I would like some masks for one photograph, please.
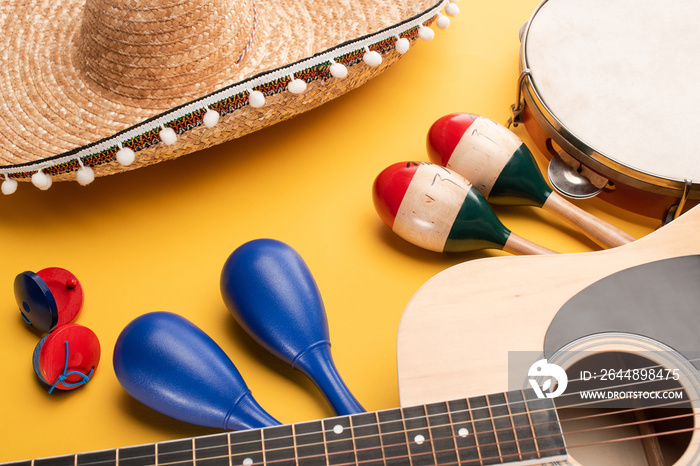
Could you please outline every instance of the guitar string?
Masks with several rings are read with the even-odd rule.
[[[652,407],[634,407],[636,408],[618,409],[612,412],[606,412],[565,419],[561,420],[562,422],[566,422],[570,420],[575,421],[607,416],[612,414],[631,413],[642,410],[651,408]],[[678,405],[683,405],[690,404],[697,400],[681,400],[660,404],[655,404],[653,408],[663,408],[678,407]],[[565,409],[570,408],[567,406],[561,406],[555,409]],[[581,407],[589,407],[588,405],[584,405]],[[609,400],[599,400],[602,401],[611,401]],[[615,402],[619,400],[611,400]]]
[[[478,409],[499,408],[520,404],[524,404],[529,400],[520,400],[511,402],[499,404],[489,404],[488,406],[451,411],[452,414],[458,414],[462,412],[472,412]],[[614,401],[621,399],[601,399],[574,404],[566,407],[568,408],[583,407],[589,407]],[[581,416],[577,418],[562,419],[560,422],[572,422],[587,419],[593,417],[612,416],[618,414],[618,411],[600,414]],[[691,403],[698,400],[689,399],[653,406],[656,407],[665,407],[672,406],[676,404],[684,404]],[[489,419],[498,420],[502,418],[512,418],[512,415],[503,415],[499,416],[488,416],[477,420]],[[629,412],[642,411],[647,408],[642,407],[625,410]],[[617,385],[619,386],[606,387],[605,390],[625,387],[625,385]],[[675,391],[684,390],[681,386],[666,391]],[[548,408],[547,410],[531,411],[533,413],[541,412],[549,410],[555,410],[558,408]],[[293,438],[293,436],[278,437],[279,440]],[[404,421],[410,421],[420,418],[403,418]],[[574,392],[568,396],[575,396],[582,392]],[[374,424],[381,428],[382,421]],[[315,435],[313,434],[302,434],[294,438],[299,438],[304,435]],[[323,430],[324,434],[333,430]],[[439,414],[425,416],[427,417],[438,416]],[[656,380],[647,381],[647,383],[656,382]],[[641,385],[636,381],[634,385]],[[559,398],[562,398],[567,395],[563,395]],[[534,427],[540,424],[533,424]],[[399,422],[397,421],[387,421],[390,422]],[[311,447],[311,444],[306,445]]]
[[[618,388],[623,388],[627,386],[637,386],[646,383],[652,383],[662,381],[662,379],[655,378],[643,381],[632,381],[626,384],[596,389],[599,390],[610,390]],[[569,406],[572,407],[576,406],[578,407],[587,406],[612,401],[609,399],[602,399],[577,405]],[[517,403],[526,403],[527,400],[523,400],[499,405],[489,405],[495,408],[506,406],[511,406]],[[657,364],[641,368],[636,368],[639,370],[664,369],[663,366]],[[565,394],[560,397],[573,396],[580,395],[580,392],[575,392],[573,393]],[[568,422],[577,420],[577,418],[560,420],[563,422]],[[687,403],[698,400],[689,400],[687,401],[681,401],[678,403]],[[487,407],[480,408],[473,408],[465,411],[472,411],[475,409],[487,409]],[[507,416],[496,416],[490,418],[497,419],[500,417],[509,417]],[[572,379],[571,382],[579,381],[582,379]],[[690,360],[690,362],[700,361],[700,358],[695,360]],[[605,415],[612,415],[616,413],[606,413]],[[381,422],[377,423],[378,429],[381,424]],[[579,420],[589,416],[582,416]],[[645,408],[639,408],[639,410],[643,410]],[[323,431],[324,434],[329,431]],[[557,408],[549,408],[553,410]],[[309,436],[313,434],[305,434]],[[399,422],[397,421],[389,421],[392,422]],[[426,417],[432,416],[431,414]]]
[[[512,416],[505,415],[503,416],[491,416],[484,418],[476,419],[476,421],[485,420],[496,420],[499,418],[507,418]],[[511,406],[517,403],[525,403],[527,400],[520,401],[515,402],[511,402],[507,404],[500,404],[489,405],[493,407]],[[571,406],[589,406],[593,404],[602,403],[610,400],[597,400],[593,403],[589,402],[578,405]],[[448,413],[438,413],[436,414],[425,416],[429,418],[440,415],[450,414]],[[484,407],[474,408],[465,411],[473,411],[477,409],[488,409],[485,405]],[[566,422],[576,420],[572,418],[573,419],[565,419],[561,422]],[[329,430],[325,430],[321,433],[325,434],[331,431]],[[382,423],[376,423],[378,430]],[[404,421],[409,420],[409,421],[413,418],[404,418]],[[688,403],[688,401],[682,401],[678,403]],[[277,440],[283,439],[285,437],[278,437]],[[459,411],[453,411],[454,414],[458,414]],[[305,446],[312,446],[312,444],[308,444]],[[547,410],[555,409],[553,408],[548,408]],[[580,419],[586,418],[588,416],[585,416]],[[645,408],[640,408],[638,410],[642,410]],[[539,411],[531,411],[535,413]],[[434,428],[439,426],[431,426]],[[246,442],[242,442],[239,446]],[[322,443],[326,444],[329,442],[324,442]],[[399,422],[397,421],[389,421],[392,422]],[[313,434],[305,434],[308,435],[314,435]],[[545,410],[538,410],[541,411],[547,411]],[[533,427],[538,425],[534,424]],[[634,411],[633,409],[628,411]],[[487,433],[486,431],[481,433]],[[616,414],[614,413],[608,413],[611,414]]]
[[[563,447],[555,448],[541,449],[526,453],[522,455],[514,454],[483,457],[477,460],[472,458],[462,459],[459,456],[459,452],[467,448],[458,448],[453,449],[434,451],[434,454],[456,452],[457,461],[451,462],[439,462],[438,465],[443,466],[460,465],[467,461],[471,463],[477,461],[484,465],[484,461],[494,460],[505,461],[503,460],[515,461],[515,457],[520,456],[517,461],[527,461],[528,459],[521,457],[539,453],[554,452],[562,451]],[[635,440],[640,440],[645,438],[654,437],[676,433],[680,433],[692,431],[700,429],[700,428],[688,428],[669,433],[639,435],[634,437],[615,439],[594,443],[566,447],[566,449],[595,446],[601,444]],[[338,463],[333,466],[348,466],[364,464],[370,461],[375,462],[378,460],[369,460],[365,461],[354,461],[347,463]],[[419,455],[427,455],[431,453],[423,453],[393,456],[386,459],[399,459],[415,457]],[[551,458],[541,456],[535,459],[542,459],[551,461]],[[252,463],[252,465],[263,464],[267,465],[271,463]],[[384,462],[386,466],[386,460]]]
[[[660,381],[659,379],[652,379],[643,381],[633,381],[629,383],[596,389],[591,391],[611,390],[633,386],[638,386],[647,383],[656,383]],[[588,401],[569,406],[567,408],[578,407],[588,407],[617,400],[615,399],[597,399],[599,400]],[[589,417],[612,416],[618,412],[608,413],[578,417],[578,418],[563,419],[559,422],[572,422],[589,418]],[[672,406],[675,404],[682,404],[694,402],[698,400],[688,399],[656,406],[654,407]],[[512,406],[518,403],[523,404],[527,402],[525,401],[512,402],[501,404],[488,405],[494,408],[508,406]],[[568,397],[580,395],[581,392],[572,392],[574,393],[565,394],[559,397],[561,399]],[[653,369],[663,367],[659,365],[645,367],[639,369]],[[501,417],[509,417],[507,415],[503,416],[493,416],[492,419],[498,419]],[[465,411],[472,411],[475,409],[487,409],[485,408],[476,408],[468,409]],[[681,386],[670,391],[683,390]],[[638,411],[644,410],[646,408],[634,408]],[[376,425],[381,426],[381,421]],[[300,434],[303,435],[314,435],[312,434]],[[459,410],[453,413],[458,414]],[[286,438],[293,438],[291,435]],[[578,379],[572,379],[573,382]],[[278,439],[284,439],[283,436]],[[407,420],[412,420],[409,417]],[[300,438],[297,435],[295,438]]]
[[[518,461],[526,461],[530,455],[535,455],[540,459],[548,459],[543,453],[580,448],[596,446],[603,444],[616,443],[669,435],[694,431],[700,428],[689,428],[628,437],[623,437],[584,444],[563,446],[555,448],[536,449],[529,451],[485,457],[481,456],[478,461],[473,457],[461,460],[460,452],[467,452],[475,450],[482,450],[487,447],[494,447],[511,443],[520,444],[524,441],[535,441],[535,438],[517,439],[513,428],[492,431],[478,432],[478,434],[493,434],[493,438],[497,441],[497,431],[513,431],[515,440],[483,444],[479,447],[475,446],[468,446],[460,447],[457,443],[458,438],[453,436],[433,438],[433,445],[436,440],[452,440],[455,448],[436,450],[432,448],[428,451],[411,453],[410,441],[393,444],[361,449],[354,448],[351,450],[335,452],[326,452],[322,454],[295,456],[296,460],[302,459],[327,458],[333,455],[348,453],[353,453],[355,459],[347,463],[333,463],[337,466],[344,466],[359,465],[379,461],[375,458],[364,460],[357,459],[356,453],[364,451],[377,450],[384,452],[386,448],[395,447],[406,447],[407,455],[397,454],[386,457],[382,454],[382,461],[386,464],[386,460],[392,460],[415,457],[419,455],[430,455],[435,456],[441,453],[454,453],[459,459],[455,462],[440,462],[439,465],[446,466],[453,464],[460,464],[465,461],[477,461],[482,462],[492,460],[509,460],[518,457]],[[284,458],[277,460],[269,460],[262,462],[244,463],[252,465],[272,465],[279,462],[286,462],[290,459]],[[536,437],[540,440],[550,437],[561,437],[561,434],[551,434]],[[170,466],[183,463],[158,463],[162,466]],[[597,429],[589,429],[568,433],[572,434],[586,432]],[[292,450],[292,446],[278,449],[279,450]],[[628,423],[620,426],[634,425],[638,423]],[[213,458],[202,458],[202,460],[208,460]],[[481,421],[488,421],[488,419],[481,419]],[[426,429],[432,429],[429,425]]]
[[[301,459],[308,460],[318,458],[324,458],[345,453],[353,453],[355,459],[345,463],[335,463],[336,466],[346,466],[359,465],[371,462],[393,460],[414,457],[421,455],[430,455],[434,456],[444,453],[454,453],[457,460],[456,462],[438,462],[440,466],[458,465],[465,461],[480,461],[483,465],[483,461],[496,460],[509,460],[518,457],[518,461],[526,461],[530,455],[537,455],[537,459],[550,459],[545,456],[543,457],[542,453],[562,451],[565,447],[548,448],[510,454],[482,457],[478,460],[472,458],[462,459],[460,453],[476,448],[475,446],[465,447],[459,447],[456,442],[456,436],[438,438],[433,440],[453,440],[455,448],[440,450],[430,449],[429,451],[410,453],[410,442],[360,449],[353,448],[352,450],[333,452],[326,452],[322,454],[295,456],[295,461]],[[695,431],[700,428],[688,428],[672,431],[618,438],[583,444],[566,446],[566,450],[596,446],[605,444],[629,441]],[[373,450],[384,450],[390,447],[405,447],[407,454],[396,454],[386,457],[382,454],[381,461],[375,458],[366,460],[358,460],[356,453]],[[196,458],[192,461],[164,462],[158,461],[158,466],[169,466],[180,465],[226,458],[230,459],[232,455],[223,455],[215,457]],[[265,460],[261,462],[240,463],[252,466],[259,465],[273,465],[277,463],[287,462],[292,458],[283,458],[276,460]],[[482,445],[482,449],[486,447],[493,447],[499,444],[503,444],[526,441],[534,441],[534,439],[528,439],[520,440],[516,439],[509,441]],[[561,437],[558,433],[537,438],[542,439],[549,437]],[[280,451],[294,449],[290,446],[274,450]],[[100,464],[96,463],[79,463],[81,466],[85,464]],[[136,458],[127,458],[131,461]]]
[[[641,436],[612,439],[595,443],[567,446],[567,449],[593,446],[606,443],[635,440],[642,438],[649,437],[667,435],[695,430],[695,428],[690,428]],[[363,451],[374,450],[378,449],[383,450],[381,446],[362,449],[354,449],[349,451],[333,452],[315,455],[308,455],[297,458],[300,459],[308,459],[326,457],[334,454],[349,453],[355,453]],[[543,448],[529,452],[520,453],[520,457],[550,451],[558,451],[560,448],[548,450]],[[456,446],[455,449],[432,451],[434,453],[442,453],[466,450],[473,447],[461,447]],[[165,463],[159,461],[158,465],[165,466],[190,463],[189,461],[185,461]],[[200,458],[201,461],[228,458],[230,458],[230,454],[217,457],[208,457]],[[263,463],[250,463],[251,465],[260,464],[272,464],[279,461],[288,461],[288,459],[282,459],[278,460],[269,460]],[[391,447],[405,446],[410,450],[409,442],[385,446],[384,448]],[[499,457],[482,458],[483,460],[499,458],[508,458],[518,456],[515,453],[511,455],[503,455]],[[345,464],[361,464],[366,461],[353,461]],[[405,457],[403,456],[393,456],[383,459],[395,459]],[[502,446],[504,443],[521,442],[520,440],[515,440],[508,442],[500,442]],[[497,445],[497,443],[482,445],[484,447]],[[289,450],[293,448],[291,447],[276,449],[279,450]],[[91,463],[80,463],[81,465],[86,464],[100,464],[100,462],[95,462]],[[442,440],[450,438],[454,439],[457,437],[443,437]],[[127,458],[131,461],[139,458]],[[540,439],[548,437],[543,435]],[[452,463],[439,463],[445,465]],[[422,453],[423,454],[430,454],[430,452]],[[149,457],[140,457],[143,459]],[[559,433],[555,436],[559,437]]]
[[[609,380],[620,379],[626,379],[630,381],[622,385],[602,387],[586,391],[609,391],[617,388],[636,387],[646,383],[657,383],[671,380],[678,381],[668,376],[673,372],[658,363],[654,365],[640,368],[617,370],[612,373],[630,374],[638,371],[639,380],[633,380],[634,375],[616,375]],[[694,417],[696,413],[690,412],[691,413],[681,415],[637,421],[569,432],[565,433],[568,435],[599,431],[619,428],[642,424]],[[626,437],[587,444],[568,446],[568,448],[578,448],[603,444],[613,442],[629,441],[642,438],[663,436],[693,431],[699,428],[689,428],[687,429],[678,429],[674,431],[668,431],[652,434],[642,435],[634,437]],[[567,422],[605,416],[618,415],[623,412],[637,412],[646,410],[651,407],[642,407],[625,410],[610,412],[573,418],[564,419],[547,423],[535,424],[531,424],[531,427],[555,423]],[[513,418],[512,414],[501,416],[490,416],[484,419],[477,419],[484,421],[491,420],[495,430],[491,432],[480,432],[477,434],[486,433],[493,433],[495,439],[499,431],[508,430],[506,431],[515,430],[516,426],[505,429],[496,429],[493,421],[500,417]],[[588,407],[595,404],[618,400],[621,398],[607,399],[601,399],[576,405],[568,406],[565,408],[580,407]],[[644,377],[641,371],[648,370],[660,369],[662,375],[666,371],[666,377],[658,377],[648,378]],[[652,406],[655,408],[666,407],[678,404],[689,404],[699,400],[688,399],[675,402]],[[685,391],[682,385],[678,387],[668,390],[655,390],[659,392],[677,391],[678,390]],[[492,407],[497,407],[500,405],[489,405],[482,407],[476,409],[487,409],[490,411]],[[583,391],[570,393],[562,396],[572,396],[581,395]],[[508,458],[518,455],[507,455],[492,458]],[[500,442],[492,445],[483,445],[481,447],[502,445],[504,443]],[[572,379],[568,382],[575,382],[584,381],[583,379]],[[691,359],[688,361],[692,363],[700,361],[700,359]],[[512,406],[510,402],[500,406]],[[516,402],[519,403],[526,403],[526,400]],[[518,445],[518,439],[512,441]],[[594,380],[599,377],[593,377]],[[559,433],[554,435],[558,437]],[[549,408],[555,410],[556,408]]]
[[[616,443],[618,442],[636,440],[642,440],[646,438],[655,437],[679,433],[691,432],[700,429],[700,428],[690,428],[686,429],[681,429],[677,431],[665,433],[640,435],[633,437],[614,439],[592,443],[566,447],[567,449],[595,446],[602,444]],[[508,460],[519,455],[513,454],[514,455],[494,456],[482,458],[481,462],[491,460]],[[459,458],[454,462],[440,462],[438,466],[443,466],[460,465],[466,461],[472,462],[476,460],[469,459],[465,460]],[[562,448],[548,448],[526,453],[526,455],[535,453],[558,452]],[[336,466],[347,466],[358,465],[358,462],[353,462],[335,465]],[[441,453],[452,452],[455,450],[442,450],[435,453]],[[409,458],[417,455],[407,455],[402,458]],[[551,458],[540,458],[541,459],[551,461]],[[517,461],[528,461],[524,458]],[[457,450],[460,452],[463,448]]]
[[[497,440],[500,433],[513,433],[513,440],[509,440],[486,444],[482,444],[479,448],[502,446],[513,442],[518,446],[525,441],[534,441],[550,438],[558,438],[562,436],[593,432],[632,426],[642,424],[694,417],[695,413],[691,412],[686,414],[648,420],[635,421],[614,425],[546,435],[523,439],[517,438],[516,429],[526,429],[530,427],[544,426],[558,423],[554,421],[544,423],[532,424],[528,426],[518,426],[512,425],[506,428],[475,432],[476,435],[493,434],[493,438]],[[670,435],[700,430],[700,427],[695,427],[635,436],[622,437],[584,444],[572,445],[566,445],[566,450],[571,449],[595,446],[607,443],[629,441],[652,437]],[[550,451],[559,451],[562,447],[551,449],[537,449],[529,451],[515,453],[484,458],[481,460],[499,459],[501,460],[517,456],[522,460],[524,456]],[[456,444],[454,449],[435,451],[435,453],[451,452],[455,450],[461,451],[478,448],[478,446],[460,447]],[[457,436],[436,438],[432,440],[443,440],[447,439],[458,440]],[[493,420],[489,418],[482,418],[475,421],[487,422]],[[393,446],[404,446],[403,442]],[[440,463],[441,466],[453,463]],[[624,411],[616,411],[616,415]],[[639,411],[635,409],[626,411]],[[410,449],[408,441],[406,446]],[[522,416],[526,413],[518,413]],[[433,429],[429,425],[427,429]],[[475,422],[471,420],[465,422]]]
[[[683,414],[658,418],[649,419],[632,421],[619,424],[611,425],[566,432],[567,435],[573,435],[577,434],[602,431],[643,424],[648,424],[657,422],[681,419],[687,418],[695,416],[695,413],[692,412]]]
[[[412,432],[429,430],[441,427],[453,427],[456,425],[463,425],[475,422],[492,422],[499,418],[507,418],[512,419],[513,415],[505,415],[501,416],[494,416],[476,419],[471,418],[470,420],[457,423],[451,422],[447,424],[429,425],[425,427],[408,429],[402,429],[393,433],[398,434],[403,433],[407,437],[407,442],[398,444],[379,446],[370,449],[378,449],[382,450],[390,447],[407,446],[411,443],[408,440],[408,433]],[[374,438],[392,434],[391,432],[386,432],[382,433],[380,429],[382,422],[369,425],[376,425],[378,433],[377,435],[358,437],[320,442],[315,444],[301,444],[300,447],[309,447],[322,445],[326,446],[335,442],[360,440],[364,438]],[[503,429],[496,429],[494,424],[494,431],[481,431],[475,433],[483,435],[493,434],[495,439],[499,432],[513,430],[517,428],[522,428],[542,426],[549,424],[559,424],[555,421],[551,421],[547,423],[532,424],[529,426],[514,426]],[[590,429],[583,431],[570,432],[568,434],[616,428],[643,423],[646,421],[640,421],[638,422],[608,426],[601,428]],[[451,412],[438,413],[423,416],[428,424],[429,418],[439,416],[447,416]],[[308,434],[300,434],[297,438],[303,435],[321,435],[325,436],[333,430],[324,430],[320,432]],[[467,410],[462,410],[463,412],[474,411],[477,409],[487,410],[488,406],[474,408]],[[239,455],[261,453],[263,450],[257,450],[244,453],[236,453]],[[289,450],[294,448],[290,446],[277,449],[268,449],[267,452],[278,450]],[[532,400],[520,400],[507,404],[512,405],[518,403],[525,403]],[[530,413],[535,413],[548,411],[554,408],[546,408],[548,409],[530,411]],[[433,441],[449,438],[455,439],[457,436],[453,436],[440,438],[433,438]],[[181,462],[166,463],[158,462],[162,465],[169,465],[181,464]],[[676,431],[669,431],[667,432],[659,433],[659,435],[670,435]],[[496,446],[498,444],[485,444],[480,447]],[[267,441],[274,440],[281,440],[285,437],[280,437],[273,439],[267,439]],[[635,438],[622,438],[618,441],[632,440]],[[500,405],[490,405],[493,407],[506,406],[505,403]],[[665,420],[665,419],[655,419],[647,422],[651,422]],[[576,448],[583,445],[569,446],[569,448]],[[420,418],[405,418],[403,421],[414,419]],[[400,420],[388,421],[397,423],[401,422]],[[211,448],[223,448],[220,446],[208,447]],[[566,419],[562,421],[572,421],[575,419]],[[691,413],[684,417],[695,416]],[[457,414],[460,411],[458,410],[451,413]],[[263,438],[259,441],[255,441],[262,444]],[[243,442],[235,446],[239,446],[247,442]],[[83,464],[98,464],[96,463],[80,463]],[[527,413],[517,413],[521,416]],[[206,449],[196,449],[200,452]],[[524,454],[533,453],[537,452],[525,452]],[[634,411],[639,409],[632,409],[627,411]],[[353,449],[353,451],[363,451],[361,450]],[[676,418],[685,416],[673,416]],[[510,442],[518,442],[517,439]],[[139,459],[135,457],[129,460]],[[213,459],[211,458],[201,458],[204,459]],[[559,433],[554,435],[558,437]],[[546,438],[546,436],[542,436],[541,438]],[[387,424],[386,420],[383,424]],[[686,431],[682,429],[680,432]],[[505,443],[501,442],[501,446]],[[509,457],[514,455],[506,455]],[[173,451],[173,454],[178,453]],[[228,455],[223,457],[230,457]],[[617,412],[611,414],[617,414]]]
[[[506,430],[511,430],[509,429],[499,429],[501,430],[496,430],[491,432],[487,431],[482,431],[478,433],[480,434],[485,434],[492,433],[496,436],[499,431]],[[491,418],[484,418],[480,419],[475,420],[477,421],[488,421],[493,419]],[[405,445],[402,442],[401,444],[384,446],[384,448],[395,446]],[[629,423],[627,424],[623,424],[619,426],[608,426],[607,428],[619,427],[627,425],[629,425]],[[417,429],[412,429],[408,430],[404,429],[404,433],[406,434],[411,430],[415,430]],[[304,444],[306,445],[301,445],[306,447],[313,446],[313,444]],[[540,425],[545,425],[542,423],[540,424],[533,424],[532,426],[534,427]],[[319,444],[327,445],[329,443],[324,441]],[[435,428],[439,426],[437,426],[429,426],[429,428]],[[655,421],[664,420],[662,419],[655,419]],[[289,449],[292,447],[285,447],[287,448],[282,448],[285,449]],[[490,445],[488,445],[484,445],[481,447],[486,447]],[[436,415],[430,415],[427,417],[431,417]],[[376,447],[376,448],[383,449],[381,446],[380,447]],[[330,431],[325,431],[322,433],[326,433]],[[600,429],[591,429],[594,430],[602,430]],[[482,408],[479,409],[486,409],[486,407]],[[271,451],[275,451],[273,450],[268,450],[268,452]],[[315,435],[321,435],[321,433],[317,434]],[[500,416],[503,417],[509,417],[507,416]],[[447,427],[447,424],[443,425]],[[571,432],[574,433],[579,433],[577,432]],[[441,414],[443,415],[447,414],[446,412],[445,414]],[[343,441],[342,439],[338,441]],[[567,419],[570,420],[574,420],[572,419]],[[536,412],[538,411],[534,411],[532,412]],[[395,421],[393,422],[397,422],[399,421]],[[329,442],[333,443],[333,441]],[[356,450],[354,451],[358,451],[360,450]],[[249,453],[253,453],[255,452],[251,452]],[[498,405],[493,405],[496,406]],[[539,410],[542,411],[544,410]],[[281,438],[276,438],[279,439]],[[411,442],[406,442],[409,443]],[[526,454],[528,453],[527,451]]]
[[[664,369],[662,365],[657,364],[652,366],[648,366],[644,368],[636,368],[639,370]],[[619,385],[621,386],[605,387],[605,390],[609,390],[615,388],[622,388],[626,385]],[[574,392],[569,394],[562,395],[562,398],[566,396],[574,396],[581,393]],[[658,382],[658,379],[650,379],[650,380],[642,382],[641,383],[653,382]],[[634,383],[627,384],[630,386],[635,385],[639,385],[640,383],[639,381],[633,381]],[[560,422],[564,422],[573,421],[577,419],[565,419]],[[596,400],[596,402],[605,402],[612,401],[608,399],[606,400]],[[700,359],[694,359],[689,362],[695,362],[700,361]],[[575,381],[579,381],[582,379],[573,379],[569,382]],[[501,406],[511,405],[514,403],[509,403]],[[494,407],[499,407],[499,405],[491,405]],[[697,401],[695,400],[689,400],[686,402]],[[527,401],[521,401],[518,403],[524,403]],[[588,403],[590,404],[596,404],[595,403]],[[639,408],[642,410],[645,408]],[[579,419],[586,418],[584,417]]]

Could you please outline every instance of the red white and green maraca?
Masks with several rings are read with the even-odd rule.
[[[635,240],[632,236],[581,209],[554,192],[544,179],[528,147],[511,131],[491,119],[471,114],[455,113],[440,118],[430,128],[427,139],[427,148],[431,161],[453,170],[468,179],[490,203],[505,205],[526,205],[540,207],[568,222],[603,247],[616,247]]]
[[[515,254],[545,254],[554,252],[515,235],[502,224],[485,199],[464,177],[444,167],[430,163],[402,162],[391,165],[380,173],[374,182],[373,191],[374,205],[380,217],[394,232],[409,242],[426,249],[439,252],[458,252],[485,249],[500,249]]]

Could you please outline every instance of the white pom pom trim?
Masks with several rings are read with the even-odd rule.
[[[348,74],[348,70],[346,66],[340,63],[333,61],[330,67],[330,72],[333,77],[341,79],[345,78]]]
[[[459,6],[454,3],[447,3],[449,4],[445,7],[445,11],[448,16],[455,16],[459,14],[460,10]]]
[[[372,67],[379,66],[382,62],[382,56],[376,51],[370,51],[367,47],[365,48],[366,52],[363,56],[363,61],[368,65]]]
[[[447,17],[439,13],[438,14],[438,18],[437,16],[436,24],[439,29],[443,30],[447,29],[450,25],[450,18]]]
[[[428,41],[432,40],[435,36],[435,32],[430,28],[423,25],[421,25],[418,30],[418,34],[421,39]]]
[[[168,146],[173,145],[177,142],[177,136],[175,132],[172,128],[162,126],[162,130],[158,133],[162,141]]]
[[[52,179],[50,175],[46,174],[40,169],[39,171],[33,174],[31,178],[31,182],[38,188],[42,190],[47,190],[51,187],[52,183]]]
[[[299,79],[292,77],[292,79],[286,88],[292,93],[297,94],[301,94],[305,91],[307,87],[307,83],[301,79]]]
[[[397,40],[395,44],[395,48],[400,54],[404,54],[409,50],[410,46],[410,41],[406,38],[397,38]]]
[[[261,91],[255,90],[251,90],[249,93],[249,105],[255,108],[259,108],[265,105],[265,95]]]
[[[80,162],[82,168],[78,169],[76,179],[80,185],[85,186],[93,182],[95,178],[94,172],[92,168],[85,166]]]
[[[135,158],[135,152],[131,148],[127,147],[122,147],[120,144],[120,149],[117,151],[116,158],[119,163],[124,166],[127,166],[134,162]]]
[[[210,128],[214,127],[218,122],[220,118],[220,114],[216,111],[212,109],[208,109],[203,116],[202,120],[204,125]]]
[[[12,194],[17,191],[18,183],[16,180],[10,178],[6,175],[5,174],[5,179],[2,184],[1,187],[2,192],[4,195],[8,195]]]
[[[447,0],[435,5],[421,14],[391,30],[385,30],[370,34],[357,40],[315,55],[310,60],[303,60],[283,67],[277,72],[254,77],[226,88],[226,90],[216,94],[216,98],[220,98],[219,103],[243,93],[249,93],[248,105],[259,108],[264,102],[265,97],[262,93],[249,90],[274,84],[283,76],[298,75],[303,76],[304,72],[327,63],[334,63],[334,58],[369,47],[391,38],[406,34],[417,27],[424,40],[433,35],[424,24],[441,11],[445,14],[454,14],[459,10],[455,3],[459,0]],[[98,155],[102,158],[108,149],[104,149],[106,143],[110,147],[117,146],[118,162],[127,166],[136,160],[132,149],[122,147],[120,139],[125,138],[122,133],[106,139],[103,144],[83,147],[76,153],[55,158],[50,161],[42,160],[27,164],[23,173],[17,175],[23,176],[38,171],[58,169],[59,174],[66,170],[60,164],[74,163],[76,159]],[[155,121],[147,120],[131,128],[128,134],[129,138],[161,130],[161,121],[174,121],[186,116],[191,117],[191,112],[198,109],[188,105],[176,108],[163,114],[161,119]],[[306,87],[306,83],[300,83],[303,87]],[[207,100],[209,106],[213,101]],[[333,73],[342,76],[344,73]],[[404,46],[398,45],[399,50]],[[0,185],[3,180],[0,176]]]

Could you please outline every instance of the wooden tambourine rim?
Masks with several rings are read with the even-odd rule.
[[[525,107],[536,122],[547,134],[550,138],[571,156],[587,167],[605,177],[644,191],[676,198],[682,198],[685,188],[685,179],[668,178],[626,165],[611,158],[577,137],[549,108],[535,86],[527,59],[527,40],[532,22],[542,8],[550,0],[544,0],[538,6],[524,27],[521,38],[520,59],[520,71],[525,74],[522,83],[522,94],[525,101]],[[688,198],[700,198],[700,182],[692,182]]]

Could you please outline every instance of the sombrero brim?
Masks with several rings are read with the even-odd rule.
[[[4,178],[3,193],[13,192],[17,180],[31,180],[44,190],[54,181],[75,180],[87,185],[95,176],[108,175],[170,159],[239,137],[316,107],[361,85],[393,64],[418,37],[431,38],[433,33],[429,27],[437,17],[441,28],[449,22],[439,11],[446,6],[451,14],[457,9],[451,0],[420,0],[381,2],[381,12],[363,11],[362,2],[332,2],[344,5],[345,11],[332,11],[333,20],[321,21],[322,13],[308,10],[278,11],[281,4],[297,2],[276,2],[273,6],[262,0],[255,1],[256,26],[253,44],[241,67],[218,72],[213,79],[208,74],[203,86],[189,86],[184,95],[159,99],[139,99],[114,91],[98,92],[73,61],[75,56],[60,49],[74,45],[79,29],[70,18],[78,18],[83,6],[78,1],[42,2],[49,11],[29,12],[34,18],[46,18],[44,26],[25,21],[18,27],[18,17],[23,14],[17,0],[3,4],[0,25],[5,32],[3,50],[5,67],[0,72],[0,179]],[[252,92],[264,95],[264,106],[251,105]],[[116,155],[125,148],[132,151],[133,163]],[[293,22],[311,24],[313,29],[297,32]],[[340,78],[332,67],[339,63],[347,76]],[[327,2],[299,2],[306,4],[328,9]],[[379,8],[372,0],[364,2],[372,8]],[[48,24],[63,25],[53,29]],[[292,89],[299,84],[303,89]]]

